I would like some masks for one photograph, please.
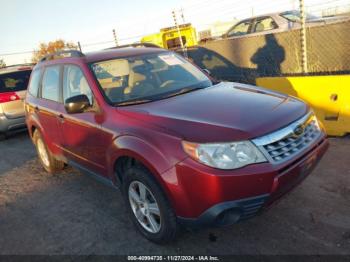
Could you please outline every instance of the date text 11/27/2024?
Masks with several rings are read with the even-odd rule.
[[[205,256],[128,256],[127,259],[129,261],[219,261],[219,258],[215,256],[207,256],[203,255]]]

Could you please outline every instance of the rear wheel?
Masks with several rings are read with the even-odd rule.
[[[123,186],[123,193],[125,201],[128,207],[128,211],[134,223],[143,236],[151,241],[159,244],[163,244],[172,240],[175,238],[177,230],[176,216],[164,194],[160,187],[153,177],[144,167],[134,166],[127,170],[124,177]]]
[[[40,132],[36,130],[34,133],[33,138],[34,143],[36,147],[40,162],[44,168],[48,173],[53,174],[63,169],[64,167],[64,162],[58,160],[52,155],[44,141]]]

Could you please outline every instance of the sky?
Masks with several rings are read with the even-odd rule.
[[[223,22],[271,12],[293,9],[298,7],[298,0],[174,0],[100,0],[96,1],[76,0],[0,0],[1,21],[0,26],[0,58],[4,59],[7,65],[26,62],[30,62],[31,53],[40,43],[63,39],[67,41],[80,42],[84,51],[92,51],[113,46],[113,37],[112,30],[116,29],[118,39],[121,44],[136,42],[140,40],[142,35],[158,32],[160,28],[174,26],[171,10],[176,10],[179,22],[183,22],[180,16],[181,8],[186,22],[190,22],[196,27],[197,31],[205,29],[212,23],[219,21]],[[346,6],[350,8],[350,0],[305,0],[305,4],[312,12],[317,13],[324,9]],[[14,53],[21,53],[23,54],[5,55]]]

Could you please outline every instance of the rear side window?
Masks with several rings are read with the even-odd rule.
[[[17,72],[2,74],[0,76],[0,93],[8,92],[12,92],[23,91],[27,89],[28,84],[31,72],[32,71],[17,71]]]
[[[32,72],[32,74],[31,79],[28,87],[28,91],[32,96],[37,97],[38,95],[39,86],[40,82],[41,72],[40,70],[36,70]]]
[[[59,95],[60,75],[60,66],[50,66],[52,67],[47,67],[44,73],[42,83],[42,98],[47,99],[53,101],[60,102]]]

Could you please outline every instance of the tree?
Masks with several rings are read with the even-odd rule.
[[[6,64],[4,60],[2,59],[0,59],[0,68],[6,67]]]
[[[67,42],[61,39],[55,41],[47,43],[40,43],[39,48],[38,50],[34,50],[33,52],[32,61],[34,63],[36,63],[42,58],[49,54],[68,49],[78,49],[77,45],[71,42]]]

